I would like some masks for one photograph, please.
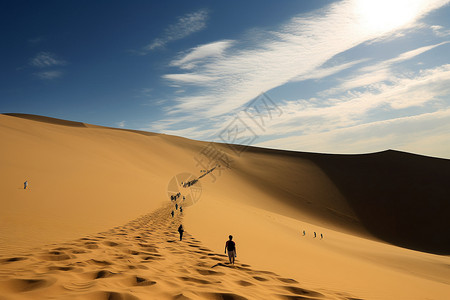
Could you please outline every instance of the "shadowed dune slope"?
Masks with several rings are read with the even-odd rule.
[[[307,153],[248,147],[242,154],[246,163],[235,164],[235,171],[242,179],[246,178],[253,184],[270,193],[294,207],[312,213],[326,224],[330,222],[334,229],[336,225],[350,230],[354,233],[363,233],[367,231],[375,237],[401,247],[440,254],[450,254],[450,229],[448,217],[450,213],[450,186],[447,181],[450,176],[450,160],[423,156],[409,153],[391,150],[371,154],[345,155]],[[284,215],[293,215],[285,212]]]
[[[66,120],[49,117],[36,115],[29,114],[13,113],[6,113],[3,115],[6,115],[14,117],[36,121],[46,123],[59,125],[77,127],[86,127],[85,123],[79,122]]]

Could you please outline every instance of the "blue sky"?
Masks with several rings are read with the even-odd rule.
[[[450,0],[409,0],[287,1],[43,1],[2,1],[0,5],[0,29],[3,42],[0,51],[0,112],[15,112],[37,114],[101,125],[153,131],[209,141],[250,143],[257,146],[304,151],[334,153],[362,153],[393,149],[440,157],[450,158]],[[238,133],[239,139],[229,137],[233,132]]]

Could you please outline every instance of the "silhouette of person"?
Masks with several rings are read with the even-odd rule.
[[[174,216],[174,212],[173,209],[171,213],[172,217]]]
[[[25,181],[24,184],[24,189],[27,189],[28,185],[28,181]]]
[[[180,207],[180,211],[182,214],[183,210],[181,204]]]
[[[303,236],[305,236],[305,230],[303,230]]]
[[[180,242],[182,240],[183,232],[184,234],[184,229],[181,223],[179,227],[178,226],[178,231],[180,235]]]
[[[176,202],[175,207],[177,211],[178,208],[178,204]]]
[[[314,238],[316,238],[316,232],[314,232]]]
[[[323,234],[321,232],[320,236],[322,240],[323,238]]]
[[[226,243],[225,248],[225,253],[226,255],[228,249],[228,255],[230,263],[234,264],[236,255],[236,246],[234,241],[232,241],[233,236],[231,235],[229,235],[229,239]]]

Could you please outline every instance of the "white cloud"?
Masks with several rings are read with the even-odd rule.
[[[169,42],[182,39],[188,36],[205,28],[208,17],[208,11],[204,9],[191,13],[187,14],[178,18],[175,24],[170,25],[165,31],[163,37],[158,38],[154,39],[151,43],[144,47],[139,53],[144,55],[153,50],[164,47]]]
[[[414,26],[415,21],[430,11],[445,4],[448,0],[419,1],[417,5],[411,5],[408,9],[408,15],[403,23],[394,22],[395,27],[370,28],[364,27],[364,17],[355,8],[355,2],[350,0],[332,4],[311,14],[295,17],[275,31],[267,32],[262,32],[257,43],[248,48],[225,51],[218,57],[207,57],[196,60],[194,64],[188,65],[190,73],[186,77],[181,74],[169,74],[164,77],[178,84],[184,84],[195,85],[200,88],[197,92],[184,97],[176,98],[177,104],[171,109],[172,113],[178,111],[189,112],[199,117],[210,117],[223,114],[239,107],[263,92],[282,85],[297,78],[305,77],[317,71],[327,61],[338,54],[366,41],[388,34],[395,33],[396,29]],[[198,109],[195,104],[201,102],[202,109]],[[327,76],[328,72],[323,72],[321,76]]]
[[[307,74],[303,74],[291,80],[293,82],[297,81],[301,81],[309,79],[319,79],[327,77],[335,74],[352,67],[363,62],[367,61],[367,59],[362,59],[356,61],[345,63],[331,67],[322,67],[318,68]]]
[[[117,123],[117,126],[120,128],[124,128],[126,124],[126,121],[121,121]]]
[[[199,46],[192,49],[186,54],[180,58],[172,61],[171,64],[173,66],[177,66],[183,69],[191,69],[195,67],[199,63],[204,63],[203,59],[208,58],[214,57],[215,58],[219,57],[223,54],[225,50],[232,46],[232,44],[235,42],[231,40],[223,40]]]
[[[39,52],[35,57],[31,59],[30,64],[31,66],[43,68],[46,67],[50,67],[66,65],[66,62],[57,58],[56,55],[50,52]]]
[[[345,91],[360,87],[365,87],[383,82],[384,81],[392,81],[396,78],[393,74],[391,70],[394,64],[406,61],[416,57],[426,52],[435,48],[450,43],[448,42],[443,42],[437,44],[420,47],[416,49],[405,52],[393,58],[377,63],[360,68],[358,72],[342,80],[343,82],[338,86],[328,91],[324,91],[323,94],[328,93],[335,93],[339,91]]]
[[[219,77],[215,77],[202,75],[193,73],[186,73],[182,74],[169,74],[163,75],[163,78],[181,83],[188,84],[188,83],[192,84],[207,83],[213,81],[215,81],[219,79]]]
[[[237,114],[254,132],[245,132],[240,135],[257,133],[259,140],[273,139],[259,145],[304,151],[317,151],[322,152],[326,149],[351,149],[351,145],[356,146],[357,140],[346,146],[345,138],[339,141],[343,144],[336,148],[339,138],[327,144],[327,140],[320,141],[320,147],[313,148],[315,140],[334,132],[351,132],[349,128],[373,128],[365,127],[364,123],[379,124],[394,124],[397,119],[405,119],[405,115],[423,114],[425,116],[432,112],[439,116],[439,111],[445,111],[450,109],[450,101],[446,98],[450,93],[450,64],[430,69],[422,70],[410,78],[398,77],[392,77],[392,84],[380,84],[363,92],[353,92],[345,94],[328,95],[327,97],[292,101],[286,101],[278,106],[277,110],[272,110],[271,115],[262,110],[260,116],[265,119],[263,128],[259,128],[255,123],[255,116],[245,114],[241,111]],[[219,133],[235,119],[236,114],[229,114],[216,117],[202,127],[173,129],[180,122],[189,122],[193,119],[188,116],[181,119],[174,117],[168,122],[155,122],[147,129],[199,139],[209,139],[218,140]],[[355,146],[354,151],[376,151],[369,146],[378,145],[376,149],[381,150],[394,147],[383,137],[384,144],[367,129],[364,136],[358,136],[360,145],[366,145],[365,148]],[[293,148],[293,145],[300,145],[307,142],[311,144],[311,148]],[[201,110],[201,102],[208,99],[196,99],[194,106]],[[281,134],[294,136],[286,138],[275,138]],[[405,110],[420,107],[420,113],[415,110],[406,111]],[[398,134],[393,127],[392,134]],[[412,132],[416,130],[411,127]]]
[[[301,151],[305,151],[329,153],[363,153],[380,151],[390,149],[394,149],[434,156],[446,158],[450,158],[450,107],[445,110],[413,116],[375,122],[331,130],[326,132],[287,137],[257,144],[257,146],[287,149]]]
[[[39,79],[46,80],[50,80],[54,79],[59,78],[63,75],[63,72],[55,70],[51,71],[45,71],[34,73]]]
[[[443,27],[444,26],[436,25],[429,26],[430,27],[435,35],[439,37],[446,37],[450,35],[450,30]]]

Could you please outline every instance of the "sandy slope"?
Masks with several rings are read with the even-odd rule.
[[[166,205],[152,213],[141,217],[127,224],[99,234],[60,244],[48,246],[43,249],[35,249],[31,254],[6,258],[2,260],[3,267],[0,274],[0,299],[153,299],[300,299],[352,299],[348,294],[305,289],[293,279],[282,277],[272,272],[255,269],[246,264],[228,265],[224,254],[218,254],[203,246],[201,242],[185,232],[184,241],[179,241],[176,230],[182,218],[179,211],[173,219],[170,215],[173,206]]]
[[[205,254],[193,252],[187,244],[167,243],[167,238],[173,239],[175,226],[162,208],[122,227],[105,231],[166,204],[168,184],[173,176],[184,172],[202,175],[195,159],[209,144],[176,137],[107,128],[80,123],[29,115],[9,116],[0,114],[0,161],[2,168],[0,176],[0,254],[4,259],[0,264],[0,289],[11,298],[41,295],[59,297],[124,298],[175,297],[185,291],[184,297],[197,298],[239,299],[238,295],[253,299],[265,299],[264,295],[292,299],[302,296],[317,298],[320,292],[324,297],[343,299],[351,297],[337,294],[342,292],[368,299],[441,299],[450,293],[450,257],[405,249],[394,245],[449,255],[449,203],[450,189],[445,180],[450,177],[450,161],[391,151],[365,155],[327,155],[248,148],[238,156],[225,145],[213,145],[233,159],[230,168],[219,168],[199,181],[203,193],[196,204],[185,208],[185,226],[190,234],[200,240],[217,262],[223,262],[225,258],[213,253],[222,253],[225,240],[230,233],[236,237],[239,262],[261,269],[268,269],[293,279],[285,281],[271,273],[259,273],[240,263],[234,270],[222,265],[212,268],[214,259],[197,266]],[[152,263],[143,263],[152,251],[134,254],[129,251],[141,252],[136,232],[164,259],[149,259]],[[126,265],[119,255],[134,258]],[[23,180],[29,180],[30,189],[23,190]],[[93,240],[73,240],[90,234]],[[32,247],[58,243],[38,250]],[[302,294],[300,287],[314,292]],[[10,259],[16,257],[28,258],[24,260]],[[110,240],[121,245],[111,246]]]

